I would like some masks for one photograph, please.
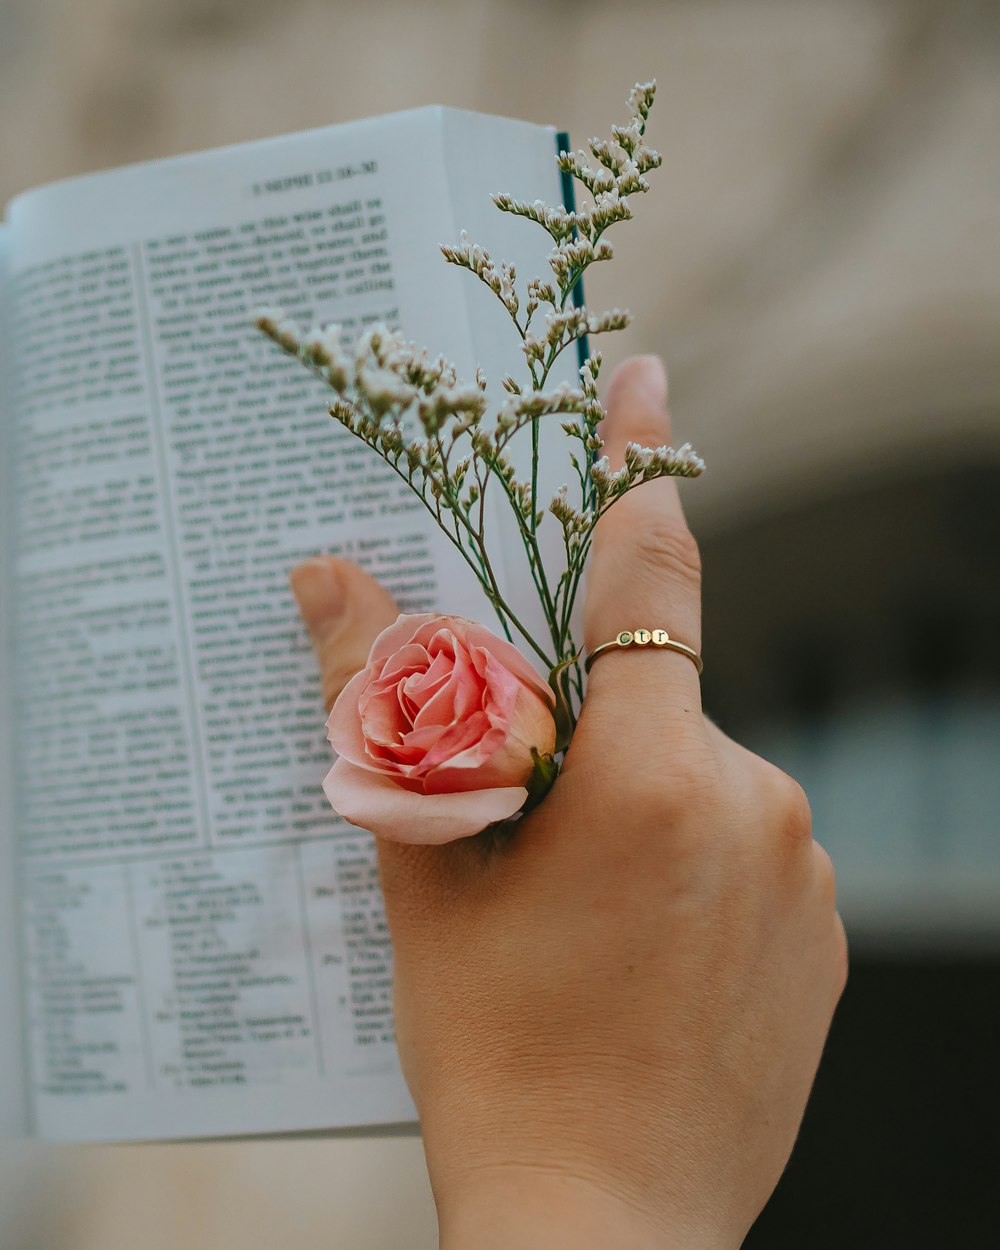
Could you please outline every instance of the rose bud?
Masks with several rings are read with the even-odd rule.
[[[401,615],[373,644],[366,667],[348,683],[334,705],[327,723],[329,740],[339,757],[324,782],[324,791],[335,810],[347,820],[389,840],[414,843],[442,843],[478,833],[489,824],[509,818],[524,806],[537,757],[551,756],[556,736],[553,691],[515,647],[476,622],[453,616]]]

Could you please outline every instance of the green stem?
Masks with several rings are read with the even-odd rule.
[[[536,532],[537,496],[537,486],[539,451],[539,417],[533,417],[531,421],[532,449],[531,494],[531,508],[530,527],[533,536]]]
[[[537,539],[537,515],[538,511],[537,492],[537,483],[539,456],[540,417],[533,417],[532,422],[532,469],[530,535],[529,541],[538,573],[536,580],[557,652],[560,645],[560,637],[556,630],[556,612]]]
[[[496,466],[496,460],[486,460],[487,467],[499,482],[516,520],[532,578],[539,596],[553,642],[558,652],[560,641],[560,636],[557,625],[557,610],[548,583],[536,536],[526,525],[520,507],[503,475]],[[497,450],[498,456],[510,442],[515,429]],[[480,483],[481,495],[485,490],[485,483]]]
[[[497,580],[491,565],[485,541],[485,494],[489,479],[488,474],[481,486],[479,504],[479,525],[478,533],[464,517],[467,530],[478,547],[489,584],[496,598],[496,602],[502,604],[510,620],[550,671],[553,666],[552,662],[502,598]]]
[[[572,614],[581,579],[592,544],[593,526],[580,548],[564,597],[561,627],[564,636],[569,634]]]
[[[512,640],[507,620],[515,627],[549,671],[554,665],[520,621],[503,598],[491,566],[482,538],[457,509],[453,507],[453,515],[457,517],[475,542],[482,569],[478,568],[460,540],[453,537],[442,523],[439,513],[399,467],[383,455],[379,449],[356,434],[365,445],[371,447],[410,489],[437,522],[441,531],[459,552],[476,576],[496,610],[508,639]],[[487,577],[484,582],[483,571]]]

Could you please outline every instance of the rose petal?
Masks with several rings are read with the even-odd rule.
[[[424,789],[429,792],[458,790],[526,784],[533,770],[532,747],[541,755],[551,754],[555,747],[556,729],[551,707],[531,690],[519,683],[513,707],[505,715],[499,716],[473,749],[440,760],[439,766],[423,776]]]
[[[370,776],[380,775],[396,786],[424,798],[456,792],[465,795],[498,790],[521,790],[531,773],[531,747],[545,754],[553,749],[555,729],[551,711],[555,699],[550,688],[516,648],[477,623],[463,618],[430,615],[402,616],[376,639],[366,668],[349,682],[328,719],[328,738],[342,759]]]
[[[526,801],[528,791],[523,787],[506,787],[467,792],[428,795],[406,791],[384,774],[357,767],[344,758],[337,760],[324,781],[324,791],[333,808],[348,821],[388,840],[418,844],[441,844],[478,833],[488,825],[514,815]]]
[[[480,623],[462,617],[447,617],[454,625],[446,627],[454,634],[459,634],[467,647],[483,647],[494,655],[510,671],[535,688],[553,707],[556,699],[547,682],[513,644],[499,637]],[[435,635],[442,632],[442,617],[437,614],[403,614],[374,641],[368,663],[384,661],[405,645],[411,642],[427,646]]]
[[[377,672],[370,663],[349,681],[335,702],[327,720],[327,737],[337,754],[361,764],[367,757],[366,743],[362,729],[359,703]]]
[[[462,621],[464,643],[470,648],[482,648],[499,661],[505,668],[532,688],[553,707],[555,704],[555,695],[548,683],[522,654],[515,645],[497,636],[484,626],[474,621],[468,621],[463,618],[455,618]]]
[[[413,673],[424,673],[429,665],[430,659],[426,648],[416,643],[412,643],[402,647],[399,651],[381,662],[379,673],[379,680],[387,684],[392,681],[401,680]],[[373,663],[370,657],[369,664]]]
[[[417,715],[447,682],[454,667],[445,655],[439,654],[430,663],[429,667],[422,672],[417,672],[406,678],[401,684],[402,696],[414,709],[413,716]]]
[[[394,746],[400,743],[411,727],[411,722],[400,705],[398,698],[398,687],[391,687],[387,690],[377,690],[370,688],[359,704],[361,730],[369,750],[373,746]]]
[[[517,762],[512,761],[510,754],[505,748],[506,736],[502,728],[489,728],[478,740],[463,751],[441,761],[432,769],[425,771],[422,777],[423,790],[427,793],[465,792],[475,790],[526,784],[532,769],[531,757],[519,742],[514,744],[515,749],[521,753]]]
[[[374,641],[369,656],[369,665],[379,666],[410,642],[423,643],[416,635],[431,622],[439,628],[442,617],[438,614],[401,614],[394,623],[386,628]]]
[[[431,726],[410,731],[399,745],[388,748],[385,752],[375,751],[376,759],[395,760],[406,776],[419,777],[431,767],[439,756],[445,758],[474,746],[490,728],[489,720],[482,712],[476,712],[473,716],[449,726]]]
[[[483,709],[485,691],[483,682],[476,671],[466,650],[460,647],[455,650],[450,676],[441,689],[421,710],[414,722],[415,727],[434,725],[448,726],[468,718]]]
[[[427,772],[463,753],[470,751],[477,752],[482,738],[491,728],[489,718],[480,710],[446,727],[426,731],[418,730],[410,737],[427,742],[420,772]],[[416,736],[427,732],[427,739],[420,739]],[[520,785],[521,779],[516,779],[516,783]]]
[[[474,660],[477,671],[480,675],[487,693],[487,709],[494,719],[500,719],[509,714],[513,708],[519,693],[525,689],[525,683],[504,667],[504,665],[485,649],[476,647],[474,651]],[[529,688],[534,697],[538,696],[537,688],[533,685]]]

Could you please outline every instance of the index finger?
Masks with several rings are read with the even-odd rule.
[[[588,653],[623,631],[666,629],[671,638],[701,652],[701,573],[697,546],[685,520],[675,479],[661,478],[637,486],[615,503],[596,526],[584,617],[585,638]],[[654,448],[671,443],[671,423],[667,408],[667,378],[662,362],[654,355],[628,359],[614,374],[607,396],[608,416],[601,429],[612,470],[623,465],[627,442]],[[600,655],[595,661],[590,678],[591,690],[625,682],[628,688],[655,689],[659,694],[674,688],[701,704],[697,669],[690,659],[680,653],[649,645]]]

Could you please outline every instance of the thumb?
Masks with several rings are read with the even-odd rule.
[[[289,576],[291,588],[308,631],[320,666],[324,701],[328,712],[346,684],[365,664],[374,639],[398,617],[398,610],[390,595],[368,574],[354,563],[334,556],[320,556],[306,561],[293,568]]]
[[[320,665],[324,703],[328,711],[351,678],[365,666],[374,639],[400,615],[391,595],[354,562],[332,556],[321,556],[304,561],[290,571],[289,581]],[[431,923],[446,899],[455,895],[457,877],[475,867],[481,857],[468,845],[474,838],[443,847],[411,845],[376,838],[383,891],[394,939],[407,952],[430,917]]]

